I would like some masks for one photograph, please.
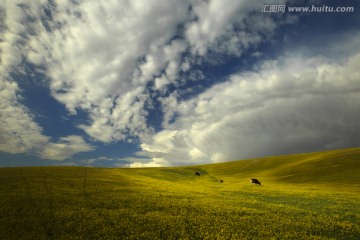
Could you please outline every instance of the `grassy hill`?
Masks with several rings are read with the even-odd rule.
[[[254,159],[197,166],[165,168],[121,169],[87,168],[79,167],[48,167],[0,168],[0,239],[272,239],[360,239],[360,148]],[[252,185],[248,182],[251,177],[259,178],[263,186]],[[201,176],[195,176],[195,171],[201,172]],[[220,184],[219,179],[225,180]]]
[[[263,158],[222,163],[202,166],[212,174],[227,176],[244,177],[246,178],[258,176],[270,181],[278,181],[290,183],[299,183],[335,185],[350,184],[355,185],[360,183],[360,148],[355,148],[351,149],[337,150],[323,152],[298,154]]]

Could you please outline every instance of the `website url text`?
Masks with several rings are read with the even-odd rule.
[[[316,5],[309,6],[303,7],[305,6],[294,6],[288,7],[285,5],[262,5],[262,6],[261,12],[268,13],[283,13],[287,12],[294,13],[341,13],[354,12],[354,7],[336,7],[323,5],[321,6],[314,6]]]

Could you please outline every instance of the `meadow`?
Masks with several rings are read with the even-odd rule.
[[[0,168],[0,239],[240,239],[360,239],[360,148],[314,153],[300,154],[186,167],[125,169],[119,168],[47,167]],[[249,184],[250,177],[258,178],[262,182],[261,186]],[[202,176],[195,176],[196,170]]]

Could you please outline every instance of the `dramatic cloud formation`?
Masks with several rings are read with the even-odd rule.
[[[61,160],[66,159],[76,153],[90,151],[94,149],[91,145],[87,144],[80,136],[71,136],[63,137],[61,143],[52,143],[49,137],[43,135],[41,127],[35,123],[31,114],[28,109],[19,103],[18,93],[19,91],[17,84],[6,80],[1,82],[0,83],[0,100],[1,98],[0,106],[1,110],[0,115],[0,122],[1,126],[0,133],[0,151],[3,151],[11,153],[32,153],[46,159]]]
[[[35,155],[41,159],[58,160],[68,160],[80,153],[101,151],[96,147],[119,143],[118,153],[124,150],[125,142],[135,144],[138,149],[122,159],[121,164],[131,167],[175,165],[223,161],[265,155],[318,150],[358,145],[359,135],[355,128],[359,113],[354,105],[358,99],[359,56],[347,50],[341,50],[343,62],[322,55],[296,56],[280,44],[295,41],[289,34],[281,31],[291,28],[291,32],[304,28],[300,19],[303,14],[269,14],[260,12],[265,1],[207,0],[157,0],[145,1],[141,0],[125,1],[113,0],[102,2],[93,0],[81,1],[68,0],[50,1],[4,0],[0,4],[0,151],[14,154],[22,153]],[[39,113],[34,109],[28,92],[37,87],[46,89],[48,95],[68,112],[60,117],[75,129],[62,131],[65,127],[58,123],[52,127],[60,129],[53,135],[39,119]],[[104,151],[84,160],[83,164],[103,160]],[[358,50],[359,44],[355,38],[345,37],[351,47]],[[338,45],[336,41],[325,47],[335,49]],[[280,0],[275,4],[287,4],[285,0]],[[274,47],[282,52],[276,53]]]
[[[157,164],[160,157],[164,160],[159,164],[178,162],[187,164],[226,161],[242,158],[249,158],[258,156],[283,154],[304,151],[315,151],[360,145],[360,132],[359,128],[360,112],[358,104],[360,100],[360,53],[349,58],[345,63],[341,64],[328,62],[321,58],[301,59],[285,58],[279,61],[269,61],[264,63],[253,72],[247,72],[230,76],[229,81],[216,85],[193,99],[173,104],[169,111],[179,116],[175,122],[166,125],[166,130],[159,132],[149,141],[141,145],[144,152],[148,152],[150,156],[155,156],[152,164]]]
[[[71,156],[75,153],[89,151],[93,149],[89,144],[86,144],[82,138],[78,136],[68,136],[63,139],[69,139],[70,148],[66,149],[63,143],[52,143],[49,137],[43,135],[41,127],[35,122],[30,110],[20,103],[21,97],[21,91],[17,83],[11,77],[11,73],[17,71],[21,73],[22,69],[21,64],[25,56],[22,54],[26,53],[28,35],[32,34],[32,24],[33,20],[29,12],[29,6],[20,4],[10,1],[11,3],[5,2],[6,8],[1,7],[1,25],[2,41],[0,41],[1,58],[0,75],[1,79],[0,84],[0,121],[1,125],[0,132],[0,151],[15,153],[32,153],[41,157],[57,160],[61,160]],[[26,25],[21,24],[22,20],[29,23],[28,30]],[[35,11],[40,11],[34,5]],[[71,150],[66,152],[63,150]]]

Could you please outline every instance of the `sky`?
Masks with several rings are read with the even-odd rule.
[[[360,8],[358,0],[181,0],[83,0],[1,0],[0,5],[0,167],[25,166],[157,167],[192,165],[287,154],[320,151],[360,146]]]

